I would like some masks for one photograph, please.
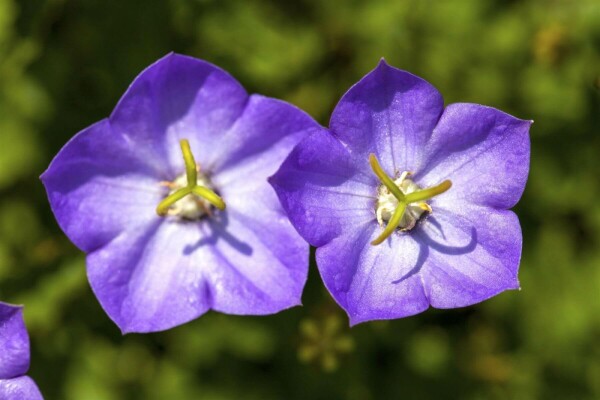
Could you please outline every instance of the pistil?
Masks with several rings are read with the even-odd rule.
[[[370,164],[373,171],[380,180],[382,184],[393,196],[397,202],[384,230],[376,239],[371,242],[372,245],[378,245],[387,239],[400,225],[404,216],[410,216],[411,221],[408,223],[406,231],[413,228],[417,219],[423,212],[432,212],[431,207],[423,201],[430,199],[447,191],[452,185],[451,180],[446,180],[439,184],[430,188],[422,189],[406,178],[411,174],[405,171],[398,180],[394,181],[382,168],[374,154],[370,154],[369,159]],[[391,211],[392,207],[387,197],[393,197],[388,194],[387,196],[381,195],[378,204],[377,216],[380,223],[383,223],[383,212]],[[382,198],[386,197],[386,204],[382,204]]]
[[[199,184],[198,177],[198,172],[196,162],[192,153],[187,139],[181,139],[180,144],[185,164],[187,183],[185,187],[182,187],[172,192],[158,204],[156,211],[159,216],[166,216],[173,205],[177,202],[188,196],[198,196],[200,204],[204,200],[220,210],[224,210],[226,206],[224,201],[214,191],[207,187]]]

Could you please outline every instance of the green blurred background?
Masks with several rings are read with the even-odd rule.
[[[123,399],[440,399],[600,399],[600,47],[600,4],[595,0],[455,1],[332,0],[270,1],[177,0],[0,0],[0,300],[26,304],[26,319],[32,339],[32,365],[30,373],[48,399],[100,400]],[[440,89],[447,103],[463,101],[492,105],[524,119],[533,119],[531,177],[517,210],[525,233],[519,292],[508,292],[482,304],[459,310],[431,310],[408,319],[363,324],[349,330],[346,316],[331,301],[312,264],[303,306],[269,317],[240,317],[212,314],[164,333],[122,336],[97,303],[86,281],[83,255],[62,235],[51,213],[38,177],[65,142],[81,129],[108,115],[133,78],[145,67],[171,50],[203,58],[229,70],[250,91],[285,99],[303,108],[324,124],[339,97],[384,56],[389,63],[422,76]]]

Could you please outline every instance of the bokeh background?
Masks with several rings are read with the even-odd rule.
[[[176,399],[600,399],[600,3],[595,0],[432,1],[356,0],[245,1],[211,0],[0,0],[0,300],[24,304],[32,342],[32,375],[48,400]],[[383,57],[393,65],[422,76],[440,89],[447,103],[462,101],[491,105],[524,119],[533,119],[531,175],[523,199],[516,208],[524,230],[524,245],[520,276],[522,290],[504,293],[482,304],[458,310],[430,310],[417,316],[396,321],[368,323],[349,329],[345,314],[332,302],[312,264],[303,306],[269,317],[236,317],[211,313],[195,321],[163,333],[122,336],[94,299],[85,277],[84,256],[63,236],[51,214],[39,176],[62,145],[79,130],[108,115],[133,78],[145,67],[171,50],[203,58],[229,70],[250,91],[285,99],[306,110],[324,125],[339,97]]]

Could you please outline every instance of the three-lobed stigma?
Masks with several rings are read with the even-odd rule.
[[[181,139],[180,144],[186,170],[185,175],[178,178],[171,182],[167,182],[164,184],[173,190],[157,206],[156,211],[159,216],[174,215],[189,219],[197,219],[206,214],[211,214],[209,209],[211,205],[220,210],[224,210],[226,206],[222,198],[209,187],[208,179],[204,176],[198,174],[198,168],[187,139]]]
[[[408,172],[403,172],[398,179],[394,180],[385,173],[374,154],[370,154],[369,159],[372,170],[382,183],[378,191],[378,200],[376,206],[376,214],[379,224],[383,226],[384,221],[387,221],[387,225],[384,230],[371,244],[376,245],[380,244],[388,238],[392,233],[398,229],[405,231],[412,230],[424,212],[432,212],[431,207],[424,201],[447,191],[452,185],[451,181],[446,180],[438,185],[428,188],[422,189],[408,178],[411,174]]]

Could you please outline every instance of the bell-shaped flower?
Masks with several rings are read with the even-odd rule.
[[[334,298],[347,311],[352,324],[370,320],[399,318],[422,312],[429,307],[450,308],[467,306],[489,298],[505,290],[519,288],[517,276],[522,244],[521,228],[516,215],[509,209],[515,205],[523,193],[528,173],[530,148],[528,132],[531,122],[518,119],[496,109],[480,105],[461,103],[444,106],[442,96],[431,84],[416,76],[389,66],[382,60],[378,66],[349,90],[338,103],[331,118],[329,132],[315,134],[300,143],[270,180],[296,229],[312,245],[317,247],[316,258],[323,281]]]
[[[150,66],[135,79],[110,116],[77,134],[58,154],[42,177],[52,209],[63,231],[86,255],[89,282],[102,306],[123,332],[146,332],[164,330],[196,318],[211,309],[230,314],[259,315],[275,313],[299,304],[308,269],[308,247],[291,225],[267,181],[301,138],[321,129],[307,114],[285,102],[258,95],[249,95],[237,81],[218,67],[194,58],[171,54]]]

